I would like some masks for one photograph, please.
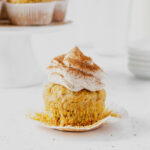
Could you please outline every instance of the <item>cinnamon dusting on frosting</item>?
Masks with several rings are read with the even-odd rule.
[[[91,58],[86,56],[82,53],[78,47],[76,47],[66,54],[55,57],[51,62],[50,66],[48,66],[49,72],[50,72],[49,77],[49,81],[54,83],[63,85],[64,86],[73,91],[79,91],[83,89],[88,89],[86,90],[94,91],[101,90],[103,87],[103,83],[101,83],[101,79],[103,75],[103,71],[100,67],[95,64]]]

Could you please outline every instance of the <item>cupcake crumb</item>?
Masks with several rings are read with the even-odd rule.
[[[56,139],[54,138],[52,138],[52,140],[54,143]]]
[[[133,136],[136,136],[136,133],[134,133]]]

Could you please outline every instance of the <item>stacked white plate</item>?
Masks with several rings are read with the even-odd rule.
[[[132,42],[133,43],[129,44],[128,49],[128,67],[131,73],[132,73],[137,77],[145,79],[150,79],[150,40],[140,40],[142,41],[138,41]]]

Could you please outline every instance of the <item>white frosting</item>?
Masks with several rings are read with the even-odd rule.
[[[48,80],[53,83],[59,84],[64,86],[72,91],[79,91],[83,89],[86,89],[90,91],[97,91],[103,89],[104,85],[101,82],[101,80],[104,74],[102,70],[99,67],[94,70],[93,70],[89,68],[85,69],[81,68],[81,66],[77,66],[74,62],[74,64],[70,62],[68,58],[70,53],[70,58],[73,59],[74,59],[74,57],[71,57],[72,51],[66,55],[65,54],[61,64],[58,60],[54,58],[51,62],[49,69],[49,71]],[[86,63],[92,67],[94,67],[91,65],[95,65],[91,58],[91,60],[86,61]],[[75,60],[77,60],[79,58],[75,58]]]

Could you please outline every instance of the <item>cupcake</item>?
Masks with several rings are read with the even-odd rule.
[[[53,21],[55,22],[59,22],[64,21],[66,14],[68,2],[68,0],[55,0],[56,3],[53,16]]]
[[[1,16],[2,4],[1,0],[0,3],[0,16]]]
[[[17,25],[25,26],[34,25],[49,25],[51,23],[53,15],[54,8],[55,6],[55,2],[52,2],[52,0],[8,0],[7,7],[8,16],[12,24]]]
[[[50,64],[48,67],[49,73],[48,78],[49,82],[45,87],[43,96],[45,107],[45,112],[41,113],[36,113],[29,117],[44,124],[50,127],[52,126],[59,127],[80,127],[91,126],[100,121],[106,117],[105,110],[105,104],[106,94],[102,80],[104,74],[102,69],[94,63],[92,59],[86,56],[82,53],[78,47],[76,47],[66,54],[56,57],[52,59]]]
[[[1,12],[0,19],[8,19],[7,11],[6,6],[6,0],[3,0],[2,3],[2,7]]]

